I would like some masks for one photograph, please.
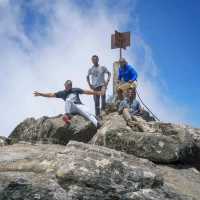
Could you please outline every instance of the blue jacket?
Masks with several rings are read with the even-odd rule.
[[[138,75],[137,74],[137,73],[132,66],[131,66],[127,64],[126,64],[125,68],[120,67],[118,73],[118,80],[122,80],[126,82],[130,81],[128,80],[133,80],[133,81],[137,80]]]

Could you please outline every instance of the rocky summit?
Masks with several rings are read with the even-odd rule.
[[[102,127],[97,130],[90,122],[79,116],[74,116],[70,125],[65,125],[61,115],[53,117],[43,117],[39,119],[29,118],[17,125],[8,138],[0,137],[0,200],[33,200],[37,199],[46,200],[200,200],[200,174],[199,170],[200,150],[200,129],[196,129],[188,126],[161,122],[137,116],[132,126],[128,126],[121,115],[119,115],[114,109],[103,116]]]
[[[105,116],[105,122],[102,128],[98,130],[97,134],[93,138],[91,141],[92,144],[102,145],[110,148],[125,152],[140,157],[145,158],[154,162],[158,163],[162,163],[189,162],[196,162],[197,157],[199,157],[200,147],[199,143],[200,141],[200,131],[186,126],[160,122],[153,121],[149,122],[144,121],[142,118],[136,116],[137,120],[132,128],[128,126],[124,120],[119,114],[114,112]]]

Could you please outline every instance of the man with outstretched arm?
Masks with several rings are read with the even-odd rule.
[[[72,82],[71,80],[67,80],[64,84],[65,89],[61,91],[59,91],[55,93],[43,93],[36,91],[34,92],[34,96],[51,97],[60,98],[64,100],[65,102],[65,113],[63,117],[63,119],[67,125],[68,124],[72,121],[70,121],[72,113],[73,114],[78,114],[84,117],[89,120],[98,128],[99,124],[95,116],[88,112],[86,107],[82,103],[79,96],[80,94],[93,95],[100,95],[98,96],[104,95],[105,91],[104,90],[100,91],[85,90],[78,88],[72,88]]]
[[[103,66],[99,65],[99,58],[97,55],[93,55],[91,59],[92,61],[93,66],[89,69],[87,77],[87,81],[90,88],[95,91],[101,91],[103,88],[106,89],[110,79],[111,75],[111,74],[105,66]],[[99,118],[100,118],[100,110],[103,110],[105,109],[106,103],[106,94],[105,94],[101,96],[101,109],[100,108],[100,96],[98,95],[94,95],[95,111],[96,117]],[[105,76],[107,73],[107,78],[105,81]]]

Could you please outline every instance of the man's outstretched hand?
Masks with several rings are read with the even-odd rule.
[[[35,91],[33,93],[34,96],[41,96],[41,94],[39,92]]]

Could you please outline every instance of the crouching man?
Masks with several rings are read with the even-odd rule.
[[[127,97],[123,98],[125,99],[121,101],[119,105],[118,112],[123,115],[123,117],[127,123],[127,125],[131,126],[132,127],[136,125],[136,123],[137,119],[133,116],[138,115],[142,115],[143,111],[140,104],[136,99],[136,89],[134,88],[129,88],[127,91]],[[139,127],[138,127],[141,131],[143,130],[142,126],[140,126],[138,122],[137,125],[137,126],[139,125]]]
[[[99,91],[85,90],[78,88],[72,88],[72,82],[71,80],[67,80],[64,84],[65,89],[61,91],[55,92],[57,93],[43,93],[36,91],[34,92],[34,96],[51,97],[60,98],[64,100],[65,102],[65,113],[63,116],[63,120],[64,120],[66,124],[70,124],[71,121],[70,120],[73,114],[78,114],[82,116],[90,121],[98,128],[100,125],[94,115],[87,111],[88,110],[86,106],[83,104],[82,103],[79,96],[80,94],[93,95],[100,95],[98,96],[104,95],[105,91]]]
[[[126,96],[128,88],[131,87],[132,87],[136,88],[137,84],[137,79],[138,75],[134,68],[130,65],[127,62],[124,58],[122,58],[119,60],[120,68],[119,66],[118,77],[118,84],[117,88],[118,98],[120,100],[124,100],[122,99]]]

